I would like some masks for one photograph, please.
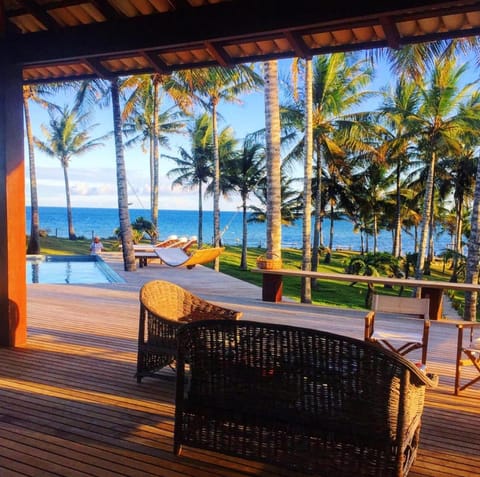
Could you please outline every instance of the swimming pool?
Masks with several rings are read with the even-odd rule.
[[[59,256],[49,255],[45,256],[41,255],[31,255],[27,257],[26,278],[28,283],[73,284],[119,283],[124,281],[121,277],[108,266],[100,256],[81,256],[77,255]]]

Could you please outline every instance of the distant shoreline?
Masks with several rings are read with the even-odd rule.
[[[90,239],[96,234],[104,239],[115,237],[115,231],[119,226],[118,208],[103,208],[73,207],[72,211],[75,234],[80,238]],[[171,235],[184,236],[198,236],[198,210],[185,210],[159,209],[159,238],[164,239]],[[48,235],[63,238],[68,237],[66,207],[41,206],[39,210],[40,228],[46,230]],[[240,210],[235,211],[221,211],[220,229],[223,243],[227,245],[242,245],[242,215]],[[360,234],[354,232],[353,224],[346,220],[336,220],[334,240],[332,249],[357,251],[361,250]],[[293,226],[282,226],[282,248],[302,249],[302,220],[298,220]],[[266,223],[248,223],[248,247],[266,248]],[[203,218],[203,242],[210,245],[213,241],[213,211],[204,211]],[[392,237],[391,232],[382,230],[378,238],[378,251],[391,252]],[[452,241],[446,233],[436,239],[436,247],[435,254],[437,255]],[[150,220],[150,211],[145,209],[130,209],[130,218],[132,222],[140,216]],[[402,240],[403,253],[410,253],[413,249],[413,238],[404,232]],[[324,221],[324,244],[328,244],[329,221]],[[27,234],[30,226],[30,206],[26,206]],[[369,250],[373,245],[373,240],[370,236],[369,243]]]

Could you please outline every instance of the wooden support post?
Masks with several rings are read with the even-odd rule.
[[[283,286],[283,277],[280,275],[276,275],[265,273],[263,275],[262,298],[263,301],[274,302],[282,302]]]
[[[440,288],[436,288],[422,287],[421,292],[421,298],[430,298],[430,320],[442,320],[443,302],[443,290]]]
[[[26,341],[26,247],[24,147],[22,81],[22,68],[18,65],[12,65],[7,59],[7,52],[0,50],[0,346],[7,347],[24,345]]]

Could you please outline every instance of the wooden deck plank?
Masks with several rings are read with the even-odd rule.
[[[221,477],[278,476],[291,477],[302,475],[279,468],[186,447],[181,456],[173,456],[174,382],[145,378],[140,385],[135,380],[137,326],[138,320],[138,290],[144,282],[157,278],[171,280],[205,298],[244,312],[244,318],[316,327],[361,338],[363,331],[363,313],[355,310],[341,310],[286,302],[278,304],[261,302],[261,289],[200,267],[193,270],[171,269],[154,263],[133,273],[122,272],[119,262],[112,261],[113,268],[128,280],[125,284],[99,286],[29,285],[28,302],[29,323],[27,344],[24,348],[0,349],[0,471],[1,477],[20,476],[59,476],[63,477],[110,476]],[[438,388],[427,391],[420,447],[417,459],[410,472],[410,477],[443,477],[476,475],[480,466],[478,443],[480,439],[480,385],[469,388],[456,397],[453,392],[456,328],[451,324],[433,323],[431,332],[428,367],[441,376]]]

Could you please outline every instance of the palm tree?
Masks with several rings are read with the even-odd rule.
[[[151,218],[155,231],[152,242],[156,241],[158,237],[159,165],[159,146],[168,147],[168,134],[181,132],[185,125],[182,120],[183,114],[190,108],[191,100],[185,87],[177,81],[177,75],[166,75],[156,74],[135,76],[126,79],[123,87],[133,92],[127,99],[123,110],[124,130],[126,134],[134,135],[133,139],[127,142],[127,146],[140,142],[144,148],[148,145],[150,157],[150,200]],[[170,107],[161,112],[161,107],[165,95],[169,96],[174,102],[175,106]]]
[[[190,91],[211,115],[212,120],[213,142],[214,162],[213,201],[214,223],[214,246],[220,246],[220,209],[219,205],[220,193],[220,161],[218,137],[218,106],[221,101],[234,102],[239,102],[238,96],[241,93],[253,90],[261,84],[261,79],[254,71],[253,67],[245,65],[240,65],[234,68],[214,67],[199,69],[182,73],[185,85],[190,87]],[[219,271],[219,258],[215,258],[214,270]]]
[[[266,217],[267,221],[266,240],[267,247],[266,254],[266,258],[272,260],[276,258],[281,260],[281,245],[282,241],[281,234],[281,208],[282,204],[281,197],[281,168],[280,145],[280,120],[278,86],[278,65],[276,60],[264,62],[265,119],[266,153],[267,179],[267,202]]]
[[[281,225],[286,226],[291,226],[298,220],[302,218],[303,202],[301,195],[298,191],[298,185],[299,179],[293,177],[282,168],[281,177],[281,202],[280,215]],[[251,214],[247,222],[263,223],[268,222],[268,179],[265,175],[259,182],[255,190],[255,195],[261,205],[250,205]]]
[[[359,170],[353,175],[349,189],[354,203],[353,207],[356,207],[364,213],[364,223],[370,223],[372,226],[373,242],[373,254],[378,252],[377,242],[379,231],[379,225],[381,221],[382,211],[389,210],[386,206],[386,198],[387,192],[392,183],[392,176],[388,175],[387,166],[383,163],[371,158],[367,158],[367,165]]]
[[[81,85],[77,94],[75,103],[80,109],[85,104],[98,103],[100,99],[100,106],[107,106],[112,100],[112,107],[116,160],[117,191],[117,195],[119,219],[119,234],[121,241],[124,264],[124,271],[136,271],[135,255],[133,247],[133,233],[129,214],[128,203],[128,186],[124,156],[123,131],[123,119],[121,111],[120,99],[120,95],[127,82],[118,78],[108,81],[99,80],[89,81],[84,81]]]
[[[71,109],[67,106],[61,107],[54,104],[50,103],[49,110],[50,121],[49,128],[42,124],[42,130],[47,140],[43,141],[37,138],[34,138],[35,145],[43,152],[51,157],[56,157],[60,162],[64,175],[67,209],[68,230],[69,240],[76,240],[73,222],[69,182],[68,173],[68,167],[73,157],[84,154],[103,145],[102,141],[109,135],[106,135],[92,139],[89,134],[92,128],[96,126],[89,123],[89,113],[80,113],[77,107]]]
[[[312,69],[312,61],[310,57],[305,60],[305,144],[304,167],[303,206],[302,248],[302,270],[311,271],[312,250],[311,237],[312,197],[313,148],[313,89],[312,84],[313,80]],[[302,303],[311,303],[311,277],[302,277],[301,300]]]
[[[47,108],[48,104],[42,97],[57,90],[60,86],[54,82],[49,84],[35,85],[23,85],[23,98],[25,121],[25,125],[28,149],[29,163],[30,194],[31,214],[31,223],[29,240],[27,248],[27,254],[40,254],[39,229],[40,225],[39,214],[38,196],[36,172],[34,142],[30,113],[30,101],[33,101]]]
[[[470,236],[468,242],[468,250],[465,283],[477,284],[479,281],[480,246],[480,244],[477,239],[480,235],[480,166],[477,167],[473,203],[472,208],[471,227]],[[464,320],[476,321],[477,309],[477,292],[465,292]]]
[[[383,143],[378,149],[383,151],[382,155],[386,163],[394,167],[395,185],[395,216],[392,252],[395,257],[401,257],[401,240],[402,222],[401,218],[402,204],[402,194],[401,187],[403,174],[409,166],[411,159],[411,147],[414,136],[413,132],[408,126],[408,117],[417,110],[419,101],[418,89],[415,82],[402,75],[391,91],[384,91],[385,99],[379,109],[380,117],[385,127],[380,133],[383,139]]]
[[[247,271],[247,246],[248,232],[247,201],[250,194],[255,191],[261,181],[265,176],[265,153],[263,145],[253,140],[247,136],[244,141],[242,148],[238,153],[228,164],[228,168],[225,177],[232,187],[239,192],[242,203],[242,250],[240,268]]]
[[[476,105],[466,108],[465,99],[476,83],[470,83],[460,88],[460,82],[467,65],[457,68],[455,61],[448,59],[437,60],[431,73],[428,84],[419,84],[421,103],[417,112],[409,117],[409,121],[418,138],[417,146],[428,165],[428,174],[425,186],[425,192],[424,207],[422,217],[421,234],[416,271],[416,278],[421,280],[424,269],[427,245],[430,229],[434,189],[435,169],[438,158],[448,154],[459,154],[462,150],[462,135],[475,125],[474,116]]]
[[[373,94],[363,89],[371,79],[373,73],[370,63],[365,60],[360,60],[354,55],[339,53],[315,57],[312,64],[313,85],[312,83],[313,148],[315,155],[315,176],[314,180],[317,185],[314,198],[315,208],[315,215],[312,256],[312,270],[317,270],[319,250],[321,246],[322,225],[324,205],[322,199],[324,187],[322,183],[324,168],[329,167],[332,173],[332,167],[329,162],[338,162],[340,157],[345,156],[347,143],[344,137],[337,132],[347,128],[352,131],[351,125],[358,119],[351,112],[352,108],[360,104],[363,99]],[[305,135],[300,140],[290,153],[288,160],[304,158],[305,148]],[[349,134],[348,140],[350,148],[358,147],[361,142],[362,137]],[[301,117],[305,116],[304,110],[308,102],[305,101],[295,106],[302,112]],[[303,130],[305,126],[301,125],[298,129]]]
[[[117,194],[119,217],[120,233],[125,271],[136,271],[136,265],[133,244],[133,234],[128,207],[128,197],[126,169],[125,164],[123,139],[122,135],[123,129],[123,123],[120,104],[120,82],[118,78],[110,80],[110,90],[112,105],[116,159],[117,189]]]
[[[191,145],[189,151],[182,147],[178,148],[179,156],[164,155],[167,159],[173,160],[178,166],[167,173],[168,178],[175,177],[171,187],[180,186],[190,189],[198,188],[198,245],[200,249],[203,244],[203,185],[207,183],[212,176],[212,160],[213,152],[211,122],[206,113],[196,118],[188,129]]]
[[[39,211],[35,161],[34,146],[33,132],[32,132],[29,102],[30,99],[36,100],[38,97],[38,92],[36,87],[31,85],[23,85],[23,98],[26,134],[28,147],[29,163],[30,190],[31,216],[30,236],[27,248],[27,254],[40,254],[39,229]]]

